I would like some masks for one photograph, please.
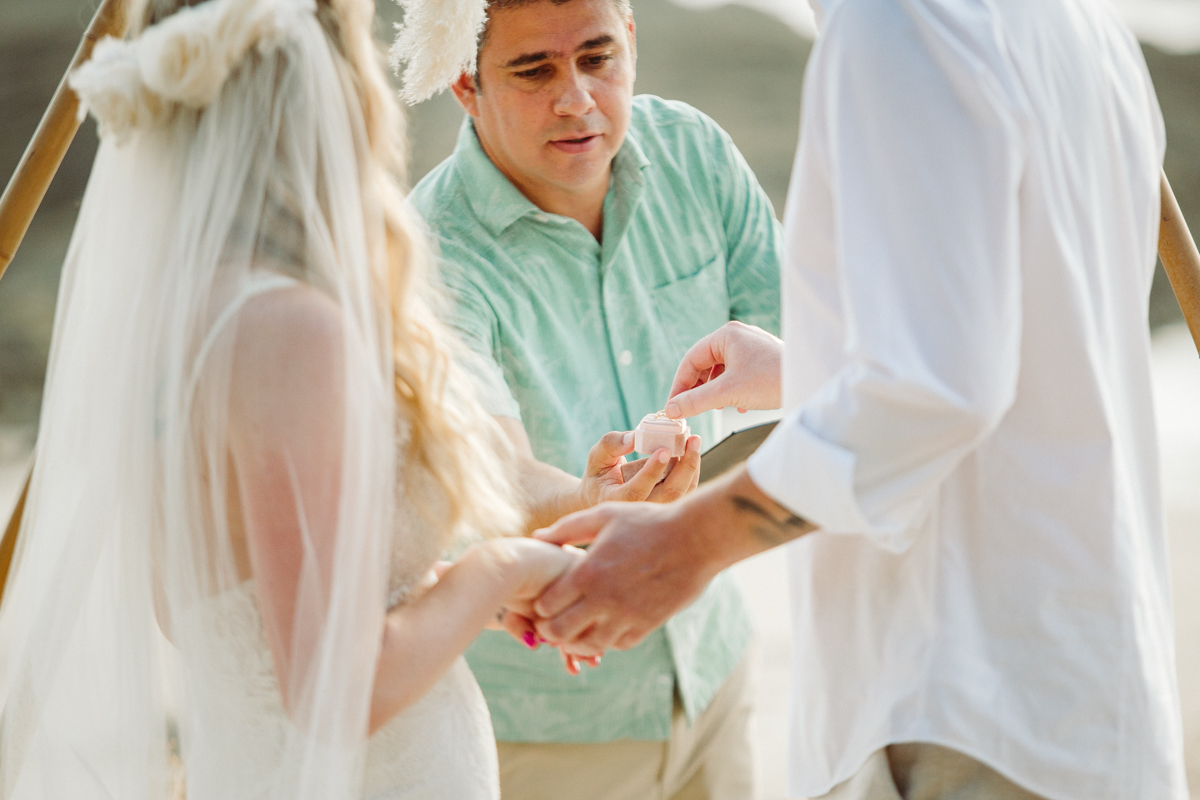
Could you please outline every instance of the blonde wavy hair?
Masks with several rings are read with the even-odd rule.
[[[434,257],[423,227],[405,204],[407,161],[406,118],[385,73],[386,57],[370,32],[374,16],[374,0],[316,0],[318,19],[342,60],[360,103],[372,164],[362,166],[382,207],[387,231],[387,263],[376,274],[379,289],[389,300],[392,322],[396,406],[407,416],[412,433],[408,468],[419,465],[429,471],[445,493],[448,507],[430,497],[411,498],[425,518],[448,527],[465,526],[468,533],[485,537],[514,534],[523,529],[523,514],[513,505],[512,448],[502,431],[477,402],[473,384],[458,363],[466,352],[434,312],[443,302],[433,280]],[[140,0],[142,8],[133,12],[144,29],[184,7],[198,5],[206,0]]]

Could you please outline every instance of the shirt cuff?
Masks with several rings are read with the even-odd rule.
[[[747,466],[750,477],[763,492],[801,518],[827,533],[867,535],[880,546],[892,552],[902,552],[912,543],[908,530],[872,525],[860,508],[855,490],[855,456],[853,452],[820,438],[803,425],[800,419],[801,409],[797,409],[780,422],[768,438],[748,460]]]

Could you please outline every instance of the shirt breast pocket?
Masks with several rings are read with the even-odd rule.
[[[719,255],[691,274],[652,289],[653,302],[671,348],[674,362],[678,363],[686,351],[696,342],[730,320],[729,299],[724,255]]]

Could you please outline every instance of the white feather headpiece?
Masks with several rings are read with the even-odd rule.
[[[405,11],[404,22],[397,26],[398,34],[390,52],[392,67],[398,71],[405,64],[401,96],[409,105],[421,102],[446,89],[464,73],[475,73],[478,42],[486,21],[487,0],[396,0]]]
[[[67,82],[80,98],[80,118],[89,111],[97,118],[100,134],[123,138],[132,130],[162,124],[176,106],[202,110],[213,102],[236,66],[256,47],[264,53],[279,45],[299,17],[315,13],[315,0],[213,0],[191,7],[186,7],[147,29],[133,41],[106,37],[97,42],[90,59],[72,72]]]

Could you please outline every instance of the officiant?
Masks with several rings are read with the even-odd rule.
[[[418,184],[411,196],[435,235],[453,304],[451,322],[476,355],[483,400],[520,453],[520,477],[536,527],[622,491],[620,485],[597,486],[633,444],[621,434],[661,407],[680,358],[693,341],[735,319],[778,332],[781,235],[771,204],[729,136],[706,115],[682,103],[633,94],[636,58],[635,26],[627,0],[503,1],[489,3],[475,74],[463,74],[451,88],[467,113],[453,154]],[[568,676],[554,650],[528,651],[502,633],[485,633],[466,654],[488,701],[499,745],[503,795],[510,799],[676,797],[750,800],[758,796],[752,725],[752,627],[741,597],[731,578],[724,575],[635,649],[606,656],[599,667]],[[713,414],[694,419],[686,454],[648,499],[669,501],[689,491],[697,481],[700,443],[714,438]],[[646,466],[658,479],[669,467],[663,452]]]

